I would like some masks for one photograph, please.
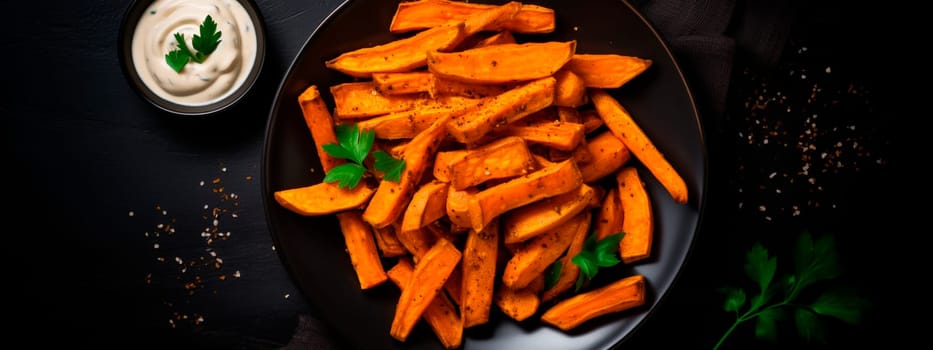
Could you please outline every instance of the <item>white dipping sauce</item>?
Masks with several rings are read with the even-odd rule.
[[[151,91],[163,99],[185,106],[203,106],[217,102],[231,95],[242,85],[253,68],[257,55],[257,41],[255,25],[243,5],[238,0],[155,0],[143,13],[134,31],[132,42],[133,63],[140,78]],[[175,32],[183,34],[188,48],[195,51],[191,41],[194,35],[200,33],[199,27],[207,15],[211,16],[221,33],[220,44],[201,64],[190,60],[181,72],[176,72],[166,62],[165,55],[177,48]]]

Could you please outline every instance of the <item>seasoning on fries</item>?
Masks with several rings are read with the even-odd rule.
[[[324,146],[338,141],[333,130],[348,128],[375,138],[371,146],[376,154],[356,163],[366,174],[353,189],[328,182],[277,191],[274,196],[283,207],[303,216],[335,215],[341,223],[352,264],[363,290],[391,281],[400,291],[392,324],[386,331],[403,343],[420,320],[427,322],[445,349],[460,348],[465,329],[490,322],[494,307],[518,323],[532,318],[566,331],[595,318],[639,307],[645,303],[645,277],[631,274],[600,288],[587,288],[584,282],[596,272],[578,265],[576,257],[604,237],[622,238],[606,251],[619,253],[607,260],[634,264],[651,256],[654,218],[641,175],[652,174],[681,205],[689,198],[684,180],[611,92],[651,68],[652,59],[625,55],[577,52],[576,41],[534,41],[534,34],[551,33],[556,27],[554,10],[515,1],[496,6],[447,0],[400,1],[388,32],[413,34],[384,44],[358,48],[327,60],[324,65],[347,76],[346,82],[332,86],[309,85],[298,100],[324,171],[330,172],[348,157],[328,153]],[[328,109],[318,89],[331,91],[333,111]],[[393,177],[378,165],[387,158],[395,164]],[[523,33],[521,43],[512,33]]]

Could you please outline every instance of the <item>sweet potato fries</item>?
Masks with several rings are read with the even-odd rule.
[[[347,251],[363,290],[376,288],[391,280],[400,294],[389,333],[403,343],[421,319],[427,322],[445,348],[461,347],[465,329],[490,322],[494,307],[518,322],[534,319],[567,331],[594,318],[644,305],[646,280],[640,275],[623,276],[599,286],[580,285],[586,275],[574,258],[591,244],[587,237],[598,240],[608,236],[619,238],[617,259],[627,264],[651,257],[654,223],[652,204],[642,176],[653,175],[677,203],[688,203],[687,186],[682,178],[612,93],[651,67],[651,58],[578,52],[576,41],[536,41],[528,39],[556,29],[554,10],[515,1],[496,6],[447,0],[400,1],[388,32],[399,34],[399,39],[346,52],[322,63],[329,69],[345,74],[347,81],[331,86],[311,85],[297,98],[324,172],[337,178],[344,166],[367,171],[357,186],[349,189],[331,181],[278,190],[274,196],[283,207],[300,215],[333,215],[341,222]],[[332,153],[348,126],[367,148]],[[381,167],[380,163],[396,157],[402,167]],[[332,101],[325,101],[319,90],[331,91]]]

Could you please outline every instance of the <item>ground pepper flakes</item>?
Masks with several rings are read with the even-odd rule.
[[[154,205],[151,212],[132,210],[127,211],[129,217],[147,222],[143,237],[155,261],[152,271],[146,273],[143,280],[146,286],[160,289],[160,298],[166,310],[167,324],[169,328],[189,329],[204,326],[206,317],[201,310],[191,310],[191,300],[219,294],[216,287],[208,289],[208,281],[222,282],[240,278],[242,273],[236,269],[231,270],[222,257],[223,245],[232,235],[231,231],[225,229],[225,221],[238,219],[239,196],[224,187],[224,176],[229,169],[221,164],[220,174],[207,181],[200,180],[192,196],[198,198],[208,196],[208,201],[196,203],[200,215],[192,217],[176,217],[175,212],[159,204]],[[201,244],[205,247],[198,253],[192,253],[191,244]],[[189,228],[191,221],[202,222],[201,230]],[[253,176],[247,176],[239,181],[251,181]],[[181,247],[187,247],[183,253]],[[192,211],[176,211],[188,213]]]
[[[873,137],[883,117],[875,109],[871,88],[847,74],[838,74],[832,62],[827,62],[809,50],[804,42],[792,42],[788,55],[797,55],[773,72],[762,73],[751,67],[740,68],[743,79],[733,79],[734,84],[749,84],[733,86],[739,91],[749,91],[738,108],[727,113],[727,121],[735,131],[737,184],[753,184],[747,187],[735,186],[739,215],[756,216],[767,222],[792,220],[805,215],[819,216],[838,208],[837,198],[847,191],[862,171],[883,169],[887,163],[887,142]],[[795,169],[785,169],[785,164],[795,164]],[[786,79],[787,75],[800,79]]]

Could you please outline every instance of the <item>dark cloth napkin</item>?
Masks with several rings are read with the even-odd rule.
[[[752,62],[764,65],[775,65],[781,54],[790,28],[794,7],[792,1],[782,0],[629,0],[631,4],[643,14],[668,44],[685,75],[707,128],[719,128],[725,108],[734,63],[737,55],[744,55]],[[301,315],[293,338],[282,350],[338,350],[337,345],[331,341],[326,325],[309,315]]]

